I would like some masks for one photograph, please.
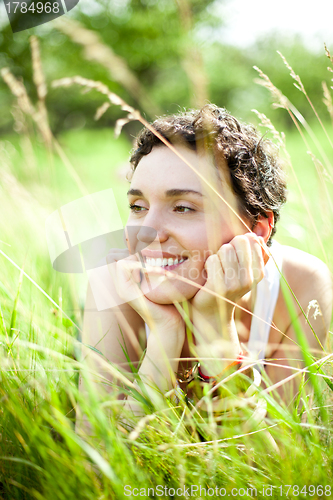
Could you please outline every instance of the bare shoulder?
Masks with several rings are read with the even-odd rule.
[[[330,289],[332,288],[332,282],[330,270],[324,262],[315,256],[293,247],[282,245],[283,257],[283,271],[289,283],[295,285],[295,287],[301,287],[303,281],[303,285],[310,282],[314,285],[320,285]]]
[[[324,262],[315,256],[293,247],[282,245],[283,257],[283,272],[285,277],[303,308],[306,310],[310,301],[317,300],[322,311],[326,322],[329,324],[331,319],[333,295],[332,290],[332,279],[330,270]]]

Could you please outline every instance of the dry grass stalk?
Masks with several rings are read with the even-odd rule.
[[[331,210],[331,213],[333,213],[333,207],[330,196],[328,192],[325,180],[326,179],[333,183],[333,179],[327,170],[316,156],[310,151],[308,152],[315,166],[318,176],[321,181],[320,186],[324,188],[324,192],[321,198],[322,201],[327,200]],[[258,112],[256,109],[251,110],[257,115],[260,120],[260,125],[271,131],[273,137],[277,142],[280,147],[286,152],[285,136],[283,132],[280,134],[275,128],[269,119],[263,114]],[[292,167],[290,156],[287,156],[289,165]],[[323,214],[327,214],[327,210],[323,210]],[[327,226],[329,228],[329,220]]]
[[[328,48],[327,47],[325,43],[324,46],[326,55],[329,59],[332,64],[333,64],[333,55],[332,57]]]
[[[42,67],[39,44],[36,36],[31,36],[30,41],[32,56],[33,78],[36,87],[37,93],[39,99],[44,101],[47,94],[47,88]]]
[[[130,106],[121,98],[116,94],[110,91],[106,85],[101,82],[88,79],[84,78],[80,76],[76,76],[72,77],[68,77],[53,81],[51,86],[55,88],[62,87],[67,87],[71,86],[75,84],[85,87],[88,91],[93,89],[102,94],[107,96],[111,103],[121,107],[121,109],[130,113],[134,113],[135,112],[134,108]]]
[[[333,64],[333,56],[331,56],[330,52],[327,47],[325,43],[324,47],[325,45],[325,51],[327,56],[332,64]],[[331,67],[327,67],[327,70],[332,73],[333,73],[333,69]],[[333,89],[333,86],[331,86],[331,89]],[[333,79],[332,80],[333,82]],[[325,96],[325,93],[324,94]]]
[[[332,200],[331,195],[328,189],[327,182],[333,183],[333,179],[327,170],[316,156],[310,151],[306,152],[308,153],[312,160],[315,166],[318,176],[320,180],[319,187],[321,194],[319,199],[321,216],[323,220],[324,224],[324,234],[329,234],[331,226],[331,214],[333,214],[333,204]]]
[[[202,55],[198,47],[193,40],[190,39],[186,46],[185,50],[183,52],[184,55],[182,64],[193,90],[192,94],[192,106],[197,107],[202,107],[207,101],[209,96],[208,91],[208,81],[204,66]],[[189,0],[177,0],[181,23],[185,32],[188,37],[193,28],[193,18],[191,6]]]
[[[54,137],[50,129],[47,117],[43,111],[41,113],[41,105],[39,105],[39,110],[37,111],[31,102],[25,88],[24,84],[15,78],[8,68],[2,68],[0,73],[6,83],[13,94],[17,99],[18,105],[25,115],[30,116],[41,134],[44,141],[50,152],[52,145],[64,163],[83,194],[87,194],[87,191],[81,180],[79,175],[77,173],[61,147]]]
[[[123,126],[127,124],[130,120],[130,118],[122,118],[124,119],[119,119],[116,121],[114,133],[115,137],[118,138],[122,130]]]
[[[98,108],[94,117],[94,118],[97,122],[105,113],[109,108],[111,104],[109,102],[105,102]]]
[[[9,69],[5,67],[0,70],[0,74],[12,93],[17,99],[19,106],[26,115],[30,115],[34,120],[34,121],[38,121],[39,117],[27,94],[24,84],[20,81],[16,79]]]
[[[117,138],[119,136],[123,126],[131,120],[137,120],[146,125],[146,123],[141,116],[139,112],[129,105],[115,93],[111,92],[107,86],[101,82],[87,79],[80,76],[69,77],[58,80],[52,81],[52,87],[56,88],[61,87],[68,87],[76,84],[84,87],[85,92],[95,89],[98,92],[108,97],[110,102],[105,102],[102,106],[98,108],[95,115],[95,119],[99,119],[102,114],[110,107],[110,103],[122,107],[120,108],[128,113],[127,117],[117,120],[115,128],[115,134]]]
[[[291,102],[284,96],[280,90],[276,88],[267,75],[264,74],[258,67],[254,66],[254,69],[258,72],[261,79],[255,79],[255,82],[269,90],[273,98],[273,107],[286,109],[303,140],[308,150],[312,150],[311,149],[297,121],[304,127],[318,149],[325,163],[327,169],[333,173],[333,167],[325,152],[313,131],[303,116]],[[333,144],[324,126],[311,101],[305,91],[305,95],[319,122],[332,148],[333,148]]]
[[[332,177],[327,171],[320,160],[310,151],[306,152],[309,154],[315,166],[317,171],[320,175],[321,176],[323,176],[332,183],[333,183],[333,179]]]
[[[291,77],[295,80],[296,80],[297,83],[293,83],[295,87],[306,95],[306,92],[303,84],[299,76],[299,75],[296,74],[293,69],[289,64],[286,59],[281,52],[277,51],[278,55],[279,54],[287,68],[289,69]]]
[[[84,55],[85,59],[96,62],[107,68],[113,80],[121,84],[138,103],[143,110],[150,116],[155,114],[157,115],[161,114],[160,109],[152,102],[136,76],[130,69],[124,59],[114,53],[111,47],[105,45],[102,41],[97,33],[91,30],[86,29],[78,22],[66,17],[54,21],[54,26],[69,37],[72,41],[82,46],[84,50]]]
[[[298,82],[293,85],[304,94],[309,104],[321,126],[332,148],[333,148],[333,144],[323,124],[321,119],[316,110],[312,102],[307,93],[299,76],[295,73],[293,69],[289,64],[284,56],[278,51],[277,52],[280,56],[288,69],[290,70],[290,74],[293,79],[297,81]]]
[[[304,126],[320,149],[322,149],[308,124],[304,118],[283,94],[273,84],[268,77],[258,67],[254,66],[254,69],[258,72],[261,79],[256,79],[256,82],[269,90],[276,101],[274,104],[275,107],[281,107],[287,110],[302,138],[309,152],[311,149],[306,138],[297,121],[297,120]],[[328,258],[316,225],[314,220],[306,198],[303,192],[296,174],[293,168],[291,160],[286,148],[284,148],[289,167],[292,171],[302,199],[303,204],[306,209],[310,222],[319,244],[323,254],[325,262],[328,263]],[[324,153],[323,156],[328,170],[332,170],[332,168]]]
[[[51,138],[51,132],[48,124],[45,120],[44,114],[39,108],[38,112],[31,102],[25,88],[24,84],[20,81],[14,77],[14,75],[10,72],[9,68],[2,68],[0,72],[5,82],[8,86],[10,90],[17,99],[18,105],[26,115],[30,116],[35,123],[43,138],[46,144],[50,144]]]
[[[39,121],[38,125],[48,149],[51,149],[52,145],[52,133],[49,125],[48,114],[45,103],[45,98],[47,94],[47,88],[42,67],[39,44],[36,36],[30,37],[30,41],[32,57],[33,79],[36,87],[38,99],[37,105],[39,112]]]
[[[269,118],[264,114],[259,112],[256,109],[252,109],[252,113],[253,111],[258,117],[260,121],[260,126],[261,126],[269,130],[272,134],[274,139],[275,139],[279,146],[285,148],[286,144],[285,143],[285,134],[282,132],[278,132],[274,126]]]
[[[49,125],[47,115],[47,111],[45,105],[45,98],[47,91],[41,63],[39,47],[38,41],[36,37],[31,37],[30,40],[32,53],[33,71],[33,79],[37,89],[38,101],[37,105],[38,109],[33,105],[28,95],[24,83],[15,78],[8,68],[1,68],[1,75],[12,93],[17,99],[18,105],[18,109],[21,109],[23,113],[18,114],[17,110],[12,111],[18,133],[24,133],[28,136],[28,129],[24,114],[30,116],[40,132],[45,143],[49,146],[51,145],[52,135]],[[31,149],[25,140],[26,145]]]
[[[272,105],[276,108],[282,108],[290,111],[290,101],[282,93],[277,87],[275,87],[267,75],[262,72],[257,66],[252,66],[258,73],[260,77],[259,79],[255,79],[256,83],[268,89],[272,95],[274,101]]]
[[[322,83],[324,98],[323,97],[323,102],[327,108],[328,111],[330,115],[332,123],[333,123],[333,103],[331,94],[329,90],[325,81],[322,82]]]

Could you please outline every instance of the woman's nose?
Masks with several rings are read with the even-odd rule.
[[[142,242],[148,245],[154,241],[161,243],[167,240],[169,237],[168,233],[163,229],[159,228],[159,229],[148,226],[144,225],[146,226],[141,226],[137,236],[138,241]]]
[[[156,240],[160,243],[164,241],[168,238],[168,233],[165,226],[165,222],[162,213],[152,213],[150,210],[144,220],[144,225],[140,227],[137,237],[139,241],[149,244]]]
[[[157,239],[158,234],[157,230],[152,227],[144,225],[145,226],[140,226],[138,229],[137,236],[137,240],[147,244],[153,243],[152,242]]]
[[[131,254],[136,253],[137,246],[139,241],[144,243],[144,247],[147,246],[156,239],[157,235],[157,231],[151,227],[145,226],[140,226],[126,225],[123,235],[124,242]],[[142,245],[139,246],[142,247]]]

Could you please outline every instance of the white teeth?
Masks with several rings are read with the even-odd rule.
[[[163,267],[177,265],[183,262],[186,259],[182,259],[178,261],[178,258],[174,259],[172,258],[166,259],[168,258],[159,258],[155,259],[146,257],[146,263],[151,266],[159,267]]]

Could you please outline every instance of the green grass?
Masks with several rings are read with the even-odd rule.
[[[333,400],[330,389],[319,376],[316,390],[321,392],[323,405],[327,406],[328,420],[324,422],[318,409],[312,408],[308,395],[311,391],[308,383],[301,385],[299,397],[300,409],[286,408],[277,397],[265,396],[269,411],[266,423],[280,450],[279,454],[271,448],[267,432],[257,429],[252,433],[246,431],[245,422],[252,412],[247,408],[219,429],[212,425],[204,426],[199,416],[190,417],[188,408],[181,402],[177,410],[167,401],[148,418],[135,435],[128,433],[119,423],[119,403],[114,395],[106,392],[97,393],[91,385],[89,372],[81,360],[76,340],[79,330],[12,264],[0,254],[0,301],[3,317],[0,321],[0,485],[0,498],[50,500],[126,498],[124,485],[146,489],[159,485],[177,489],[192,486],[226,488],[228,494],[234,488],[255,488],[259,491],[273,485],[272,498],[281,498],[279,485],[328,485],[332,476],[333,454],[331,426]],[[80,329],[86,285],[76,277],[57,273],[51,267],[44,235],[44,219],[55,209],[83,194],[62,162],[55,155],[50,159],[42,144],[33,141],[34,159],[28,163],[17,136],[8,136],[2,142],[6,152],[2,172],[6,173],[1,192],[0,248],[21,268],[58,304],[62,300],[62,308]],[[123,136],[115,142],[112,130],[69,131],[58,138],[87,191],[92,193],[110,187],[114,189],[123,223],[126,219],[126,182],[120,179],[117,169],[127,161],[130,144]],[[288,135],[287,144],[298,179],[318,227],[327,255],[331,254],[332,242],[331,213],[312,162],[295,132]],[[280,242],[301,248],[323,258],[320,246],[313,236],[295,181],[290,177],[290,199],[279,224],[277,237]],[[91,434],[85,436],[74,432],[75,409],[78,402],[93,428]],[[77,388],[79,368],[83,373],[90,388],[84,398]],[[198,429],[212,443],[201,442]],[[315,127],[316,136],[324,143],[320,130]],[[326,187],[332,194],[332,185],[327,181]]]
[[[328,198],[332,199],[333,193],[332,183],[324,174],[325,186],[322,181],[300,135],[296,129],[288,133],[286,139],[287,150],[290,155],[296,176],[311,213],[315,221],[324,246],[327,250],[330,264],[332,267],[331,253],[329,249],[332,242],[331,220],[332,209]],[[324,260],[323,254],[314,235],[309,218],[304,206],[298,185],[292,172],[288,168],[288,201],[282,212],[281,220],[278,226],[277,239],[282,243],[296,247],[313,254]],[[319,125],[313,124],[314,131],[332,164],[332,150]],[[312,143],[312,152],[320,159],[318,152]],[[327,127],[328,133],[332,136],[332,125],[328,123]]]

